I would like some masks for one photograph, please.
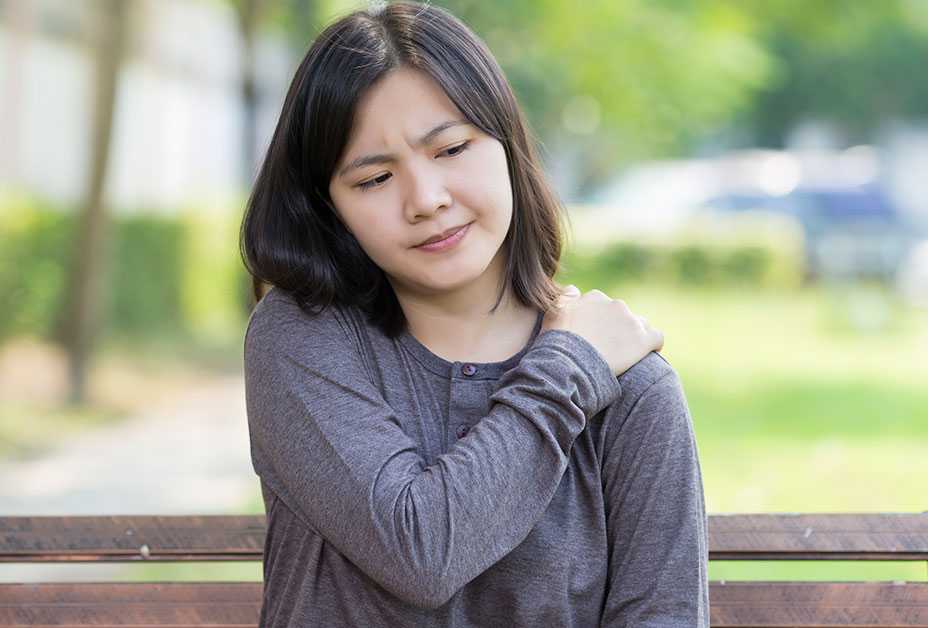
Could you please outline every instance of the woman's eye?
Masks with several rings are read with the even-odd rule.
[[[357,184],[358,188],[365,190],[379,186],[386,182],[391,175],[388,172],[378,177]],[[451,147],[439,154],[446,155],[450,157],[454,157],[467,150],[471,140],[469,140],[457,145]]]
[[[375,178],[358,184],[358,187],[362,189],[367,189],[378,186],[383,183],[388,179],[384,178],[390,176],[387,172],[385,174]]]
[[[462,143],[445,150],[442,154],[448,154],[453,157],[459,154],[468,148],[470,141],[466,141]],[[453,153],[451,151],[457,151]]]

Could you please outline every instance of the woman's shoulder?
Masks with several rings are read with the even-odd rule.
[[[606,443],[621,441],[620,434],[625,434],[627,439],[647,438],[654,442],[670,442],[680,430],[692,431],[691,419],[681,380],[676,371],[662,355],[656,352],[651,352],[619,377],[623,393],[608,410],[604,419]]]
[[[347,330],[358,323],[358,316],[348,308],[334,304],[324,307],[303,308],[293,295],[273,286],[254,307],[246,324],[245,337],[246,347],[255,344],[287,345],[306,344],[336,348],[348,337]]]
[[[652,351],[622,374],[618,378],[623,394],[621,398],[633,404],[650,389],[659,394],[675,393],[674,389],[680,387],[680,382],[678,374],[666,358],[656,351]]]

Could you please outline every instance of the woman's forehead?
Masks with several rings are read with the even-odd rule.
[[[403,137],[412,145],[437,125],[449,120],[464,120],[464,116],[436,82],[426,74],[412,69],[399,68],[392,71],[374,85],[370,89],[358,103],[352,131],[352,142],[356,141],[360,144],[375,143],[387,143]]]

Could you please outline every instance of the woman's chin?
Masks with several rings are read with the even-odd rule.
[[[447,293],[464,288],[478,280],[482,273],[478,270],[472,271],[466,271],[459,267],[442,272],[432,272],[424,276],[419,277],[417,283],[422,291],[428,293]]]

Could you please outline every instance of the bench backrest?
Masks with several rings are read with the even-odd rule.
[[[144,516],[0,517],[0,562],[261,561],[266,519],[261,515],[241,516]],[[110,583],[78,583],[0,584],[0,625],[88,625],[89,615],[99,624],[134,626],[176,625],[257,626],[262,583]],[[755,514],[711,515],[709,522],[709,560],[827,560],[928,561],[928,513],[863,513],[859,514]],[[710,584],[712,626],[928,626],[928,582],[748,582],[715,581]]]

